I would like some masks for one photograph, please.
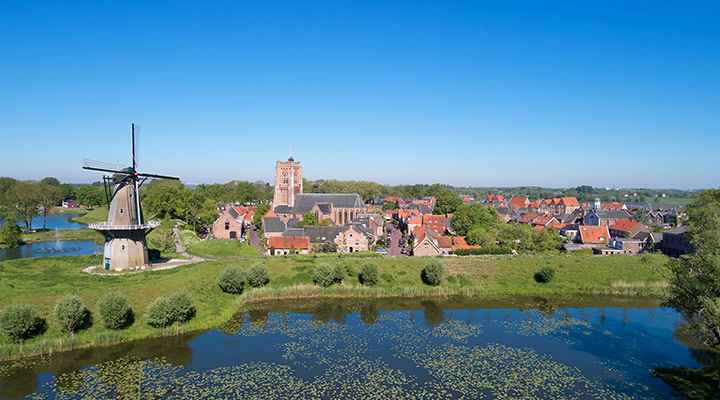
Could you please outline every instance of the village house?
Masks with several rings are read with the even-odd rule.
[[[243,219],[244,214],[240,214],[237,208],[233,206],[225,207],[225,212],[221,214],[219,218],[212,224],[212,233],[213,237],[221,239],[236,239],[241,236],[245,226],[244,217]]]
[[[553,216],[549,214],[544,214],[539,216],[532,220],[531,225],[534,227],[539,227],[544,228],[551,227],[559,223],[557,219]]]
[[[631,238],[635,237],[638,233],[643,232],[649,232],[649,229],[643,224],[637,221],[628,219],[619,219],[614,225],[609,226],[609,231],[612,237],[617,238]]]
[[[491,205],[497,207],[505,204],[505,200],[503,196],[502,195],[490,194],[492,195],[488,195],[484,201],[485,204]]]
[[[442,235],[446,233],[447,221],[445,215],[422,215],[422,225],[431,231],[436,235]]]
[[[662,245],[662,253],[668,256],[677,258],[682,255],[694,252],[694,248],[687,235],[687,228],[683,226],[681,227],[677,227],[663,232]]]
[[[519,210],[526,207],[530,204],[529,198],[527,197],[516,196],[512,196],[508,202],[508,206],[512,206],[516,209],[514,210]]]
[[[365,251],[369,250],[374,243],[375,238],[370,230],[355,224],[349,224],[342,226],[308,226],[301,228],[297,228],[289,229],[282,234],[285,236],[301,236],[308,237],[312,245],[332,244],[335,247],[337,252],[346,253]]]
[[[310,246],[309,237],[280,236],[278,237],[270,237],[268,240],[268,244],[266,254],[269,255],[307,254],[309,254]]]
[[[607,226],[591,226],[583,225],[578,227],[579,235],[579,242],[585,244],[598,244],[607,246],[610,242],[610,235]]]
[[[415,242],[413,248],[413,256],[436,256],[444,254],[440,248],[436,238],[432,236],[431,232],[425,227],[421,227],[418,233],[415,237]]]
[[[63,200],[62,203],[62,207],[65,208],[77,208],[79,207],[78,203],[74,200]]]
[[[601,226],[599,225],[610,226],[616,224],[618,220],[623,219],[630,219],[630,214],[625,210],[591,210],[584,216],[584,224],[586,225]]]

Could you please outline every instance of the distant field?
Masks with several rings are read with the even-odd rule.
[[[689,198],[671,197],[668,197],[664,198],[654,198],[650,199],[650,202],[659,203],[676,203],[684,205],[687,205],[695,201],[695,198]]]

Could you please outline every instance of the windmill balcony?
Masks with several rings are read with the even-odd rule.
[[[129,225],[118,225],[110,224],[106,222],[94,223],[89,224],[88,228],[95,230],[103,231],[118,230],[142,230],[153,229],[157,228],[161,225],[161,221],[149,221],[143,224]]]

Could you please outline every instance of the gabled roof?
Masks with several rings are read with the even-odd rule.
[[[271,209],[269,209],[265,215],[264,214],[263,218],[270,217],[278,217],[278,215]]]
[[[562,204],[567,207],[578,207],[580,206],[576,198],[574,197],[564,197],[560,199]]]
[[[532,220],[532,224],[535,225],[542,225],[543,227],[553,222],[554,219],[556,223],[558,221],[550,214],[544,214],[539,216]]]
[[[618,210],[623,209],[623,204],[615,202],[613,203],[603,203],[601,206],[601,210]]]
[[[640,222],[628,219],[618,219],[615,225],[610,226],[610,229],[626,232],[628,232],[635,228],[639,223]]]
[[[589,212],[593,212],[599,217],[605,219],[630,219],[630,214],[625,210],[592,210]]]
[[[292,247],[299,249],[309,249],[309,244],[310,242],[308,237],[281,236],[283,237],[270,237],[268,240],[268,248],[285,249]]]
[[[448,236],[438,236],[436,238],[438,246],[438,247],[443,248],[451,248],[452,246],[452,237]]]
[[[523,207],[527,204],[529,204],[529,198],[524,196],[512,196],[508,202],[509,205],[513,205],[518,209],[522,208]]]
[[[468,245],[467,241],[465,236],[456,236],[452,238],[453,244],[454,245]]]
[[[286,226],[284,222],[278,217],[264,217],[262,221],[263,225],[263,229],[265,233],[270,233],[283,232],[286,230]]]
[[[305,214],[311,211],[314,205],[318,203],[324,203],[331,204],[336,208],[367,208],[361,197],[357,194],[336,194],[314,193],[300,193],[295,198],[295,202],[293,207],[283,208],[287,206],[279,206],[275,207],[275,213]]]
[[[527,213],[517,222],[524,223],[531,223],[537,216],[538,218],[538,214],[536,213],[530,212],[532,213]]]
[[[610,236],[607,226],[591,226],[583,225],[579,226],[579,230],[581,241],[584,243],[595,243],[608,244]]]

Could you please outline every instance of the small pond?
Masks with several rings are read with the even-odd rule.
[[[84,255],[95,254],[96,251],[102,252],[102,248],[95,245],[94,240],[57,240],[59,241],[37,242],[22,245],[16,248],[0,249],[0,262],[7,260],[26,258],[43,257],[50,257],[74,255]]]
[[[511,298],[501,300],[450,299],[446,301],[411,299],[293,302],[270,303],[240,314],[217,330],[180,336],[127,343],[105,348],[79,350],[50,357],[0,365],[0,398],[161,398],[165,399],[222,398],[366,399],[371,398],[416,399],[434,398],[495,399],[535,398],[544,399],[643,399],[676,398],[669,386],[650,375],[656,365],[698,366],[713,362],[716,356],[691,348],[677,339],[676,326],[682,319],[672,310],[660,308],[658,301],[633,298],[584,297],[566,298]]]
[[[85,228],[88,226],[74,222],[71,220],[79,215],[75,213],[71,214],[49,214],[46,219],[45,224],[46,229],[54,230],[57,229],[80,229]],[[43,219],[42,215],[34,215],[31,224],[31,229],[42,229],[43,225]],[[18,225],[24,228],[25,226],[24,221],[18,221]],[[6,220],[2,218],[0,225],[4,225]]]

